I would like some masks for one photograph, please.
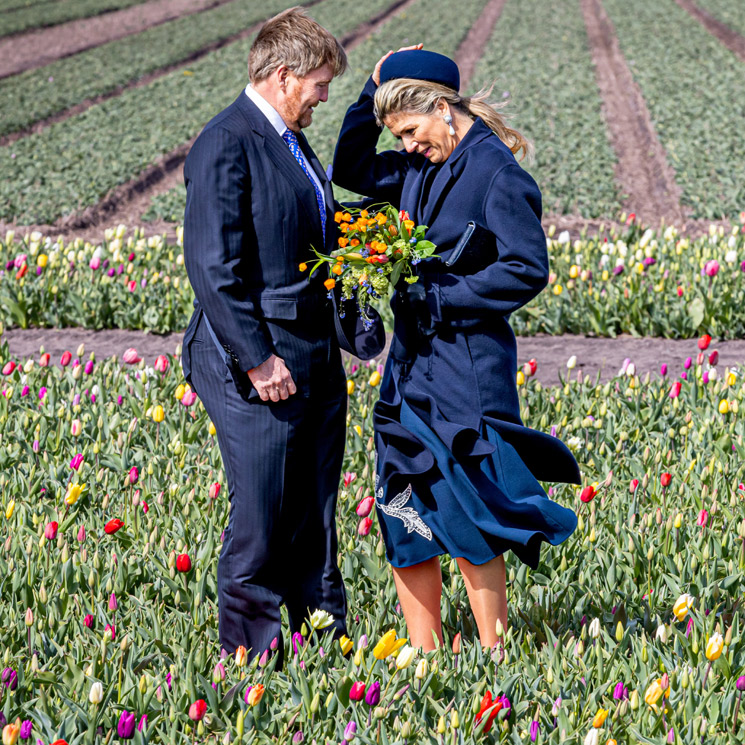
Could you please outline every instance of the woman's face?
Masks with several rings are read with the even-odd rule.
[[[410,153],[416,152],[421,154],[433,163],[442,163],[449,157],[457,144],[457,140],[455,136],[449,134],[449,128],[443,118],[443,114],[448,112],[446,108],[441,112],[437,110],[431,114],[423,114],[402,112],[390,115],[383,121],[395,137],[401,140],[406,151]]]

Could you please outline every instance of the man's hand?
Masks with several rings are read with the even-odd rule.
[[[247,371],[249,379],[263,401],[274,401],[285,400],[291,395],[296,393],[297,389],[292,377],[283,360],[275,355],[271,356],[257,367]]]

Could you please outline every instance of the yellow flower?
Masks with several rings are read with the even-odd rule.
[[[522,386],[525,382],[525,378],[524,373],[520,370],[519,369],[516,376],[516,380],[517,386]]]
[[[352,380],[347,380],[347,394],[351,396],[354,392],[355,388],[355,382]]]
[[[180,401],[183,397],[185,392],[185,387],[183,384],[179,384],[176,389],[174,394],[176,399]]]
[[[45,268],[48,262],[48,256],[42,253],[38,255],[37,260],[37,265],[41,268]]]
[[[705,653],[708,660],[713,661],[717,659],[721,656],[724,646],[724,640],[722,636],[719,632],[715,632],[709,639],[707,643]]]
[[[362,429],[360,425],[354,425],[353,429],[358,435],[358,436],[362,437]]]
[[[75,504],[78,500],[80,496],[85,485],[75,484],[70,484],[67,491],[64,501],[66,505],[71,506]]]
[[[152,414],[153,419],[156,423],[160,423],[164,421],[165,415],[162,405],[159,404],[154,407]]]
[[[303,262],[299,264],[299,268],[298,266],[300,272],[305,272],[307,269],[307,263]]]
[[[15,500],[11,499],[6,507],[5,516],[7,520],[10,520],[13,514],[15,507]]]
[[[555,285],[552,291],[554,295],[558,296],[559,295],[563,292],[563,288],[562,285],[558,284],[556,285]]]
[[[2,741],[3,745],[15,745],[19,736],[21,723],[19,718],[15,723],[8,724],[4,727],[2,733]]]
[[[725,415],[729,413],[730,407],[728,402],[726,399],[722,399],[719,403],[718,410],[720,414]]]
[[[351,639],[345,635],[338,640],[343,655],[347,655],[352,649],[354,645]]]
[[[731,387],[735,385],[737,380],[737,375],[733,372],[729,372],[726,379],[727,383],[727,385]]]
[[[376,370],[372,374],[369,380],[370,386],[375,387],[380,383],[381,377],[380,373]]]
[[[410,220],[403,220],[403,225],[406,229],[410,231],[414,228],[415,224],[414,221]]]
[[[673,613],[678,621],[682,621],[694,604],[694,598],[689,594],[682,594],[675,603],[673,607]]]
[[[402,647],[407,641],[405,638],[401,639],[397,639],[395,630],[391,629],[383,635],[373,649],[373,655],[380,660],[384,659]]]
[[[593,727],[598,729],[602,727],[605,722],[609,712],[609,710],[607,709],[600,708],[596,714],[594,718],[592,723]]]
[[[575,279],[579,274],[579,269],[577,265],[573,265],[570,267],[569,274],[570,278]]]
[[[644,699],[647,704],[651,706],[655,705],[659,700],[663,693],[659,679],[655,679],[649,686],[645,694]]]
[[[215,426],[211,421],[208,428],[208,433],[212,436],[216,435],[216,430]]]

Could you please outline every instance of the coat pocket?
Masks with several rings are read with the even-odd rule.
[[[262,314],[265,318],[277,320],[296,320],[298,316],[298,302],[296,298],[290,297],[261,296],[258,301]]]

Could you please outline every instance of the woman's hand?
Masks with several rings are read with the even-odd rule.
[[[380,69],[384,61],[395,52],[392,50],[386,53],[377,63],[374,69],[372,76],[373,80],[378,87],[380,84]],[[400,48],[398,51],[419,50],[423,49],[423,43]]]

